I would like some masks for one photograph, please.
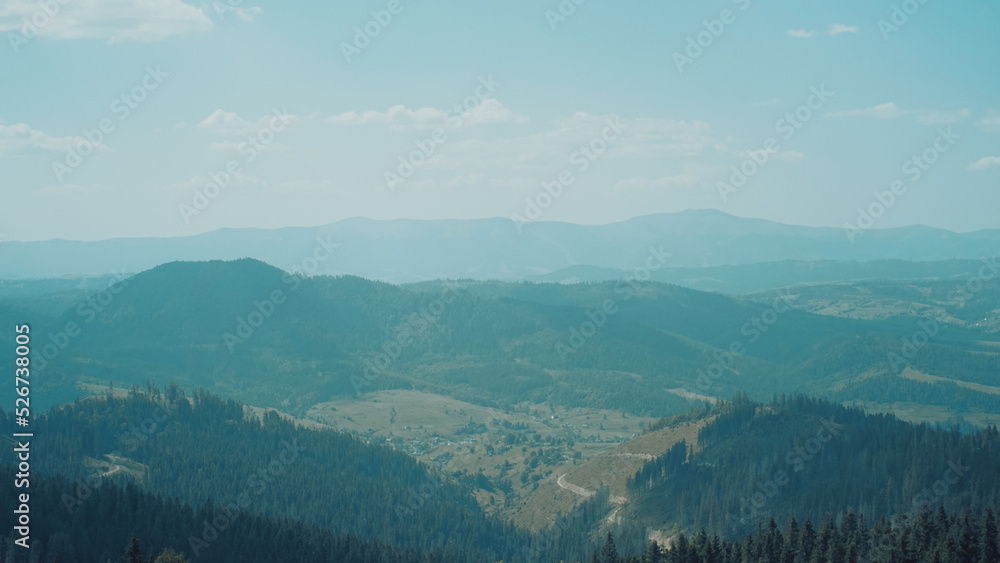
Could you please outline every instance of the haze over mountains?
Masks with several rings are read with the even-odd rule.
[[[182,239],[121,239],[91,243],[58,241],[0,244],[0,321],[32,323],[32,409],[47,411],[38,427],[55,444],[37,459],[46,499],[56,515],[39,521],[46,546],[62,560],[105,559],[125,538],[99,524],[111,518],[142,535],[154,552],[169,548],[222,561],[290,560],[277,542],[257,547],[243,538],[260,529],[282,529],[289,543],[305,537],[332,561],[387,560],[540,561],[585,560],[612,535],[621,553],[637,555],[653,540],[681,555],[689,533],[700,561],[764,561],[766,552],[722,558],[713,553],[748,534],[778,534],[769,521],[807,520],[857,533],[855,518],[882,519],[869,534],[908,537],[922,530],[916,497],[955,460],[970,473],[940,503],[938,527],[968,534],[970,518],[984,522],[983,538],[998,536],[988,525],[997,502],[1000,330],[1000,230],[961,234],[920,227],[869,232],[852,245],[840,230],[794,227],[704,210],[596,226],[538,223],[520,233],[507,221],[342,221],[325,227],[219,231]],[[302,460],[254,497],[252,509],[218,543],[183,541],[201,522],[222,513],[283,441],[306,445]],[[67,484],[59,476],[104,482],[96,500],[73,506],[73,536],[62,534]],[[107,517],[106,505],[134,497],[171,522],[167,528],[139,514]],[[787,453],[825,440],[810,461],[792,464]],[[801,542],[780,549],[807,554],[812,524],[805,522]],[[13,348],[0,346],[0,363],[13,363]],[[152,427],[147,424],[158,408],[172,414]],[[13,414],[0,411],[2,426],[15,428]],[[872,550],[846,537],[844,550]],[[986,538],[977,552],[992,553]]]
[[[589,226],[547,221],[518,225],[504,218],[473,220],[391,220],[349,219],[318,227],[291,227],[279,229],[222,229],[190,237],[118,239],[90,242],[60,240],[0,243],[0,278],[14,279],[104,275],[115,272],[136,273],[170,261],[255,258],[286,270],[305,270],[311,274],[348,274],[396,283],[448,278],[517,280],[544,279],[555,281],[620,277],[644,266],[652,248],[669,256],[661,268],[695,268],[731,266],[780,261],[976,260],[994,253],[1000,245],[1000,229],[961,233],[921,226],[866,231],[851,242],[843,229],[791,226],[764,220],[737,217],[714,210],[694,210],[645,216],[607,225]],[[866,279],[872,275],[833,272],[818,281]],[[704,277],[695,272],[674,271],[661,280],[682,283],[685,279]],[[705,286],[701,289],[725,289],[725,283]],[[766,289],[755,285],[745,290]]]

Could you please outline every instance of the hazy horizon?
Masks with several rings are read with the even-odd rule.
[[[346,221],[363,220],[379,222],[412,221],[416,222],[477,221],[504,220],[516,225],[516,220],[501,216],[420,218],[406,217],[381,218],[358,216],[353,216],[316,224],[292,224],[272,227],[244,226],[223,226],[192,233],[157,235],[114,236],[103,238],[64,238],[14,239],[9,236],[0,238],[0,244],[7,242],[45,242],[49,241],[96,242],[118,239],[161,239],[191,237],[224,230],[260,230],[303,229],[320,228]],[[640,218],[664,215],[676,215],[690,212],[717,211],[738,219],[760,220],[791,227],[801,227],[823,229],[835,229],[843,231],[843,225],[810,225],[780,222],[763,217],[742,216],[712,208],[691,208],[672,212],[659,212],[636,215],[622,219],[604,222],[582,222],[555,220],[538,220],[537,223],[557,223],[582,226],[603,226],[623,223]],[[928,228],[962,234],[998,230],[1000,227],[987,227],[979,229],[955,229],[919,223],[914,223],[888,227],[870,227],[871,231],[887,231],[910,228]]]

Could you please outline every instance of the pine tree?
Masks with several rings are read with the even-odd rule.
[[[122,558],[125,563],[147,563],[143,555],[138,539],[133,532],[129,540]]]
[[[796,554],[798,553],[801,540],[799,526],[795,518],[791,517],[788,523],[785,534],[783,551],[785,555],[782,563],[793,563]]]
[[[600,552],[600,556],[599,561],[602,563],[621,563],[618,554],[612,534],[608,532],[605,543]]]
[[[810,519],[806,519],[802,526],[799,543],[799,552],[796,559],[803,561],[808,561],[812,556],[816,540],[816,535]]]
[[[152,563],[188,563],[188,560],[181,554],[167,547]]]
[[[663,556],[662,551],[658,544],[654,541],[649,543],[649,544],[641,557],[641,563],[661,563],[663,560]]]
[[[978,546],[978,539],[970,519],[968,509],[965,509],[958,521],[958,544],[957,549],[960,560],[964,562],[971,562],[977,560]]]
[[[979,563],[997,563],[1000,559],[1000,549],[998,549],[998,541],[997,537],[998,531],[994,514],[992,510],[987,509],[982,518],[982,522],[980,527],[979,550]]]
[[[682,531],[677,536],[671,547],[669,559],[670,563],[685,563],[688,561],[691,550],[689,541]]]

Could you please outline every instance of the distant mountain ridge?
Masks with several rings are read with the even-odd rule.
[[[612,224],[591,226],[557,222],[538,222],[522,225],[520,234],[513,221],[501,218],[466,220],[378,220],[353,218],[318,227],[291,227],[276,229],[223,229],[183,238],[127,238],[88,242],[60,240],[0,243],[0,279],[48,278],[69,275],[103,275],[123,271],[134,273],[173,261],[254,258],[284,269],[319,274],[348,274],[395,283],[449,278],[517,280],[547,275],[565,268],[584,266],[630,271],[643,267],[652,251],[670,256],[664,267],[693,268],[740,265],[779,261],[976,260],[1000,251],[1000,229],[959,233],[924,226],[866,231],[852,243],[841,228],[791,226],[760,219],[738,218],[716,210],[692,210],[675,213],[643,216]]]

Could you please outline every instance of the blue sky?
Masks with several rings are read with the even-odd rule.
[[[48,0],[49,15],[38,1],[6,0],[0,7],[0,232],[9,240],[78,239],[195,234],[223,227],[318,225],[349,217],[434,219],[496,217],[603,224],[645,214],[703,207],[793,224],[835,226],[859,223],[859,208],[875,211],[874,228],[921,224],[961,231],[1000,227],[1000,6],[987,0],[964,1],[676,1],[436,1],[295,2],[136,0]],[[733,167],[752,171],[734,191]],[[871,208],[897,180],[897,195]]]

